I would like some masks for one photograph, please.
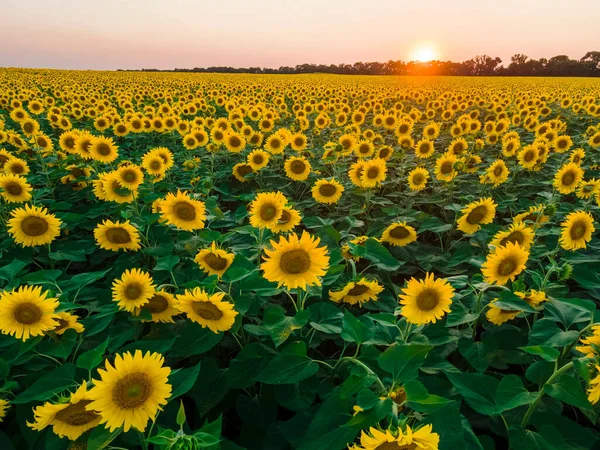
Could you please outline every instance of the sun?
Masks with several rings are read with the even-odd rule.
[[[439,53],[436,46],[431,43],[421,43],[415,46],[410,54],[410,60],[412,61],[425,62],[435,60],[439,58]]]

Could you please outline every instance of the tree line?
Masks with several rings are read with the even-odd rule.
[[[175,72],[224,73],[275,74],[293,74],[322,73],[356,75],[425,75],[464,76],[557,76],[580,77],[600,77],[600,51],[589,51],[580,59],[572,59],[565,55],[560,55],[549,58],[532,59],[523,54],[516,54],[512,56],[509,64],[505,67],[499,57],[493,57],[486,55],[480,55],[463,62],[441,61],[436,60],[425,62],[393,60],[386,62],[357,62],[353,64],[301,64],[294,67],[288,66],[282,66],[277,69],[256,67],[236,68],[223,66],[195,67],[190,69],[178,68],[172,70],[140,69],[145,72],[156,72],[160,71]]]

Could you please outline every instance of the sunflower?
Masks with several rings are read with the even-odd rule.
[[[416,144],[414,149],[415,151],[415,155],[419,158],[425,159],[431,157],[434,152],[434,146],[433,142],[427,139],[422,139]]]
[[[0,174],[0,189],[2,189],[1,195],[8,203],[21,203],[29,201],[31,198],[32,187],[28,184],[26,179],[18,175],[8,174]]]
[[[26,205],[24,207],[13,210],[11,214],[12,218],[8,220],[8,232],[14,239],[19,244],[25,247],[36,246],[50,244],[60,233],[61,220],[48,212],[46,208]]]
[[[500,325],[508,321],[513,319],[523,311],[515,310],[505,310],[495,305],[495,303],[498,299],[496,298],[488,304],[489,309],[486,313],[486,317],[492,324]]]
[[[518,152],[517,157],[519,163],[523,168],[528,169],[532,169],[536,166],[539,156],[539,152],[538,148],[530,145],[523,148]]]
[[[112,291],[112,300],[117,303],[120,309],[130,312],[134,312],[138,308],[143,306],[148,303],[155,293],[155,286],[151,277],[148,273],[137,269],[127,270],[122,274],[121,278],[113,282]]]
[[[15,290],[5,291],[0,294],[0,331],[4,334],[15,336],[15,338],[25,341],[31,337],[40,336],[45,332],[53,329],[57,326],[59,317],[55,312],[59,304],[58,299],[54,298],[47,298],[48,292],[42,292],[41,286],[22,286]]]
[[[497,187],[501,184],[507,181],[510,172],[504,161],[500,159],[498,159],[491,164],[486,171],[485,175],[490,184],[493,184],[494,187]]]
[[[292,135],[291,135],[289,140],[291,148],[296,151],[299,152],[304,150],[307,146],[307,138],[304,134],[300,133],[296,133]]]
[[[120,182],[120,175],[116,172],[105,173],[101,178],[102,184],[102,188],[104,195],[104,199],[108,201],[113,201],[119,204],[134,202],[137,191],[135,190],[131,190],[122,186]]]
[[[492,223],[496,212],[497,203],[496,205],[491,197],[487,197],[471,203],[462,210],[462,215],[457,222],[459,230],[467,234],[472,234],[478,231],[482,227],[480,225]]]
[[[101,416],[94,411],[88,411],[85,407],[91,403],[91,399],[87,390],[87,383],[83,382],[76,392],[71,394],[68,402],[54,404],[47,402],[43,406],[39,406],[34,409],[34,414],[35,422],[26,424],[35,431],[41,431],[49,426],[53,426],[53,432],[60,437],[66,437],[72,441],[76,440],[87,431],[97,426],[101,421]]]
[[[548,300],[545,293],[543,292],[532,289],[531,291],[525,292],[515,291],[515,295],[527,302],[530,306],[535,307]]]
[[[144,176],[141,170],[137,165],[133,164],[128,165],[120,168],[116,171],[118,183],[123,187],[130,190],[134,191],[143,183]]]
[[[94,231],[94,235],[97,243],[102,249],[118,252],[116,251],[122,250],[126,251],[131,250],[136,251],[140,249],[140,240],[138,230],[127,221],[123,222],[113,222],[109,220],[104,220],[102,224],[98,224]]]
[[[301,221],[301,217],[300,213],[296,210],[292,208],[284,207],[281,216],[277,222],[277,224],[271,227],[271,231],[275,233],[279,233],[288,232],[294,229]]]
[[[569,163],[562,166],[555,175],[553,185],[562,194],[568,194],[574,191],[582,180],[584,173],[580,166],[574,163]]]
[[[372,142],[364,140],[360,140],[354,147],[354,150],[355,154],[359,157],[365,158],[371,156],[374,152],[374,146]]]
[[[429,177],[429,173],[426,168],[421,167],[417,167],[409,172],[407,179],[408,180],[409,188],[413,191],[420,191],[426,188]]]
[[[361,179],[367,161],[360,160],[354,164],[353,163],[348,172],[348,175],[351,181],[355,186],[362,187],[362,183]]]
[[[505,246],[496,247],[494,251],[490,253],[482,267],[482,273],[486,282],[491,284],[495,283],[499,285],[505,285],[509,280],[514,281],[515,277],[525,270],[526,264],[530,253],[518,244],[509,241]]]
[[[554,143],[554,147],[557,153],[562,153],[566,152],[570,149],[573,144],[572,138],[571,137],[567,135],[562,135],[564,136],[559,136],[555,139]]]
[[[10,157],[5,163],[3,168],[6,173],[17,175],[27,175],[30,171],[29,167],[26,161],[22,159],[15,157]]]
[[[433,274],[427,273],[424,280],[418,280],[413,277],[407,282],[407,287],[402,289],[404,295],[400,295],[400,302],[403,306],[402,313],[409,323],[420,325],[430,323],[434,323],[450,311],[450,307],[454,293],[453,287],[444,279],[435,279]]]
[[[174,164],[174,159],[173,154],[168,148],[164,147],[156,147],[158,148],[154,148],[151,152],[153,155],[157,155],[163,160],[165,169],[167,170],[171,168]]]
[[[2,423],[8,409],[9,409],[10,405],[9,401],[4,399],[0,399],[0,423]]]
[[[536,226],[544,223],[549,220],[548,216],[544,214],[544,205],[532,205],[525,213],[521,213],[514,217],[513,223],[524,222],[532,222]]]
[[[598,374],[596,377],[590,380],[587,392],[588,396],[587,397],[589,402],[594,405],[600,401],[600,366],[596,365],[595,367]]]
[[[440,129],[439,125],[435,122],[431,122],[424,127],[423,132],[423,138],[431,140],[435,139],[439,136],[440,130]]]
[[[376,281],[370,281],[365,278],[359,279],[361,280],[348,282],[340,291],[329,291],[329,296],[332,301],[337,302],[343,302],[354,305],[355,304],[362,306],[362,303],[370,301],[376,301],[378,296],[385,288]]]
[[[580,343],[585,345],[576,346],[576,350],[584,354],[588,358],[594,358],[598,355],[598,351],[600,348],[600,325],[596,325],[591,328],[593,333],[585,338],[580,338]]]
[[[577,187],[576,192],[576,196],[581,199],[588,199],[594,196],[597,196],[600,189],[600,180],[591,179],[589,180],[581,181]]]
[[[454,166],[457,161],[457,157],[452,154],[447,153],[436,159],[435,175],[438,180],[448,182],[453,180],[458,174],[454,167]]]
[[[259,193],[251,203],[249,206],[250,218],[250,223],[253,227],[262,229],[267,228],[271,228],[277,225],[278,220],[281,218],[283,209],[287,203],[286,197],[282,194],[278,192],[270,192],[266,193]]]
[[[440,436],[436,433],[432,432],[432,425],[428,424],[418,429],[414,430],[407,424],[405,432],[399,428],[395,431],[388,429],[384,431],[371,427],[368,432],[362,431],[360,439],[360,445],[349,446],[349,450],[438,450]]]
[[[394,246],[398,246],[403,247],[417,240],[417,233],[415,229],[404,222],[395,222],[388,226],[383,232],[381,238],[381,242],[387,242]]]
[[[160,354],[147,352],[144,356],[140,350],[136,350],[134,356],[129,352],[115,356],[114,368],[107,360],[105,364],[106,369],[97,369],[102,380],[93,380],[94,386],[87,395],[93,401],[86,406],[86,410],[97,412],[101,417],[100,423],[104,423],[112,431],[123,426],[126,433],[132,427],[144,433],[148,420],[153,420],[158,412],[167,401],[171,394],[171,386],[168,382],[168,377],[171,371],[169,367],[164,366],[164,358]]]
[[[364,188],[373,188],[377,186],[386,179],[387,167],[385,162],[386,161],[378,158],[367,161],[364,165],[363,170],[360,176],[361,186]]]
[[[535,233],[533,229],[529,227],[523,222],[515,222],[509,226],[509,229],[505,231],[499,231],[494,237],[490,244],[495,247],[505,246],[506,244],[510,242],[518,244],[526,250],[529,250],[533,242]]]
[[[250,164],[244,163],[237,163],[232,169],[232,173],[237,180],[243,183],[249,180],[245,177],[248,175],[254,173],[254,169]]]
[[[227,252],[221,249],[217,249],[215,241],[211,246],[211,247],[200,250],[194,260],[200,267],[205,272],[210,275],[217,275],[220,279],[233,262],[235,255],[232,253]]]
[[[176,301],[173,295],[164,291],[156,291],[146,304],[140,308],[137,308],[134,312],[135,315],[139,315],[142,310],[147,310],[151,314],[152,322],[159,323],[174,323],[173,317],[179,314],[180,312],[175,305]]]
[[[67,312],[57,312],[58,317],[57,320],[58,324],[52,331],[58,335],[64,334],[67,330],[72,329],[78,333],[82,333],[85,329],[83,325],[78,322],[78,316],[74,315]]]
[[[102,136],[98,137],[93,137],[90,142],[89,151],[90,156],[95,160],[100,162],[109,163],[117,159],[118,155],[118,151],[117,147],[112,139]]]
[[[234,310],[234,304],[223,300],[225,294],[222,292],[215,293],[210,295],[201,288],[195,288],[191,291],[185,289],[185,293],[177,296],[176,305],[179,310],[186,314],[189,319],[199,324],[204,328],[209,328],[212,332],[217,333],[231,329],[239,312]]]
[[[320,238],[314,238],[304,231],[299,239],[295,233],[289,235],[290,238],[280,237],[278,242],[270,241],[272,249],[265,249],[266,256],[261,266],[264,278],[272,282],[277,282],[279,288],[282,284],[288,289],[298,288],[302,289],[314,285],[320,286],[321,282],[318,277],[324,276],[329,266],[329,259],[326,246],[319,247]]]
[[[285,143],[283,138],[277,134],[272,134],[266,141],[265,146],[265,150],[272,154],[279,154],[283,153],[285,147]]]
[[[236,132],[229,131],[225,138],[224,143],[228,151],[232,153],[239,153],[244,149],[246,145],[246,141],[244,137],[240,134]]]
[[[270,157],[269,153],[259,149],[255,149],[248,155],[247,160],[248,164],[251,166],[253,170],[257,171],[267,166]]]
[[[316,182],[312,189],[312,195],[315,200],[320,203],[329,204],[337,203],[340,199],[344,191],[344,187],[338,182],[334,179],[329,180],[321,179]]]
[[[192,199],[186,191],[182,192],[178,190],[176,194],[169,193],[161,203],[161,220],[180,229],[189,231],[204,228],[204,224],[206,219],[206,208],[204,202]]]
[[[303,157],[291,157],[286,161],[284,166],[286,175],[289,178],[296,181],[303,181],[307,179],[309,175],[311,170],[311,166],[309,161]]]
[[[561,223],[561,236],[559,240],[560,244],[563,249],[573,251],[587,247],[587,243],[592,239],[592,234],[595,230],[593,217],[589,212],[583,211],[577,211],[571,213],[567,216],[565,221]]]
[[[74,152],[69,153],[76,153],[85,159],[92,159],[91,151],[90,153],[92,142],[95,137],[88,132],[80,132],[76,137]]]

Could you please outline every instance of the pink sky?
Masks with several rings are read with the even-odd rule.
[[[3,25],[0,29],[0,66],[88,69],[204,67],[213,65],[277,67],[305,63],[348,63],[397,59],[408,60],[422,41],[435,43],[441,60],[463,61],[479,54],[499,55],[506,64],[514,53],[524,53],[533,58],[548,57],[563,54],[578,59],[588,50],[600,50],[598,27],[600,19],[600,0],[504,0],[500,2],[484,0],[458,0],[451,2],[436,0],[403,1],[399,0],[211,0],[105,0],[101,1],[79,0],[2,0]]]

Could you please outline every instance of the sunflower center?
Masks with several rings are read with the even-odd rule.
[[[485,206],[481,205],[473,209],[467,216],[466,220],[469,224],[473,225],[478,224],[484,219],[487,214],[487,209]]]
[[[125,244],[131,242],[131,237],[128,231],[122,228],[112,228],[106,231],[106,237],[111,243],[116,244]]]
[[[424,180],[424,176],[421,174],[415,174],[413,178],[413,184],[418,185],[422,184]]]
[[[16,196],[18,196],[22,194],[23,190],[22,186],[19,183],[15,182],[9,182],[4,186],[4,190],[10,194]]]
[[[150,163],[150,168],[155,171],[160,169],[161,165],[159,161],[155,160]]]
[[[74,168],[72,169],[71,169],[70,173],[72,177],[77,178],[83,177],[85,174],[85,172],[80,168]]]
[[[291,163],[290,168],[290,170],[295,174],[300,174],[304,173],[306,167],[303,161],[295,160]]]
[[[379,153],[379,157],[385,159],[389,154],[390,150],[386,148],[385,149],[381,149]]]
[[[337,191],[337,189],[334,185],[330,184],[324,184],[319,187],[319,193],[324,196],[326,197],[330,197],[334,195]]]
[[[311,260],[309,255],[307,251],[302,249],[296,249],[285,252],[281,257],[280,262],[280,269],[286,274],[293,274],[291,275],[301,274],[307,272],[310,267]]]
[[[39,236],[43,235],[48,231],[49,227],[48,223],[44,218],[33,216],[28,216],[23,220],[21,224],[21,228],[24,234],[28,236]]]
[[[166,298],[159,294],[156,294],[149,300],[148,307],[151,313],[155,314],[160,313],[164,311],[168,308],[169,304]]]
[[[582,222],[575,222],[571,228],[569,233],[571,238],[571,239],[576,240],[581,239],[585,234],[587,230],[586,224]]]
[[[194,311],[205,320],[219,320],[223,317],[223,313],[217,306],[210,302],[204,301],[196,301],[191,304]]]
[[[439,302],[439,299],[437,294],[434,290],[426,289],[419,294],[416,299],[417,307],[422,311],[430,311],[436,308]]]
[[[299,147],[304,145],[304,140],[301,138],[296,138],[294,142],[295,145]]]
[[[261,155],[255,155],[253,158],[253,162],[256,164],[262,164],[264,160],[263,156]]]
[[[428,144],[422,144],[419,149],[420,153],[423,154],[427,154],[429,152],[430,148]]]
[[[449,174],[452,172],[453,166],[452,162],[448,161],[447,161],[443,163],[440,168],[440,172],[443,174]]]
[[[283,209],[281,217],[279,218],[278,222],[280,225],[287,224],[291,219],[291,215],[288,211],[284,210]]]
[[[497,271],[499,275],[504,276],[508,276],[514,272],[517,268],[517,262],[512,257],[508,257],[501,261],[498,266]]]
[[[123,180],[127,182],[131,183],[136,181],[137,177],[134,171],[126,171],[122,176]]]
[[[364,145],[364,144],[359,147],[359,152],[362,154],[366,154],[370,152],[370,147],[368,145]]]
[[[25,132],[30,133],[33,131],[33,125],[30,123],[28,122],[24,124],[23,128]]]
[[[524,237],[521,231],[514,231],[500,241],[500,246],[504,246],[508,243],[516,243],[520,245],[524,244]]]
[[[91,400],[82,400],[74,404],[70,405],[56,414],[56,419],[71,426],[83,426],[97,419],[99,416],[96,412],[86,410],[86,406],[92,402]]]
[[[348,295],[353,296],[358,296],[363,294],[369,291],[369,287],[362,284],[355,284],[353,288],[348,291]]]
[[[274,219],[275,218],[277,213],[277,209],[276,206],[270,203],[267,203],[261,207],[259,214],[262,220],[266,221],[270,221]]]
[[[104,143],[100,143],[97,147],[97,151],[100,155],[105,156],[107,156],[111,154],[111,147]]]
[[[135,300],[139,298],[143,292],[142,286],[138,283],[132,283],[128,284],[124,291],[124,293],[128,300]]]
[[[563,185],[568,186],[572,184],[575,180],[575,176],[571,171],[564,173],[561,180]]]
[[[186,221],[193,221],[196,217],[196,211],[193,205],[187,202],[177,202],[173,207],[173,211],[176,216],[180,219]]]
[[[216,254],[211,252],[204,257],[204,260],[211,269],[219,271],[224,270],[227,266],[227,260]]]
[[[502,166],[498,165],[499,166],[496,166],[493,172],[496,177],[498,177],[503,174],[503,170]]]
[[[61,318],[55,320],[58,322],[58,326],[52,331],[59,331],[64,329],[68,327],[69,326],[69,322]]]
[[[229,141],[230,145],[235,148],[235,147],[239,147],[241,144],[241,140],[236,136],[232,136]]]
[[[533,160],[534,158],[534,152],[532,151],[528,151],[524,156],[524,160],[527,162],[529,162]]]
[[[42,310],[38,306],[33,303],[29,302],[25,302],[18,305],[15,309],[13,315],[16,321],[22,324],[31,325],[38,322],[42,317]]]
[[[396,239],[403,239],[409,236],[410,232],[403,226],[397,226],[394,228],[389,232],[390,236]]]
[[[376,179],[379,175],[379,169],[374,167],[368,170],[366,176],[370,179]]]
[[[252,173],[253,170],[251,166],[247,165],[242,165],[237,168],[237,170],[238,174],[242,177],[244,177],[249,174]]]
[[[24,169],[23,165],[22,165],[18,163],[14,163],[16,164],[12,164],[10,171],[15,174],[20,174],[24,172],[25,169]]]
[[[133,409],[145,403],[151,395],[152,382],[149,376],[143,373],[131,373],[118,380],[112,392],[113,401],[122,409]]]

